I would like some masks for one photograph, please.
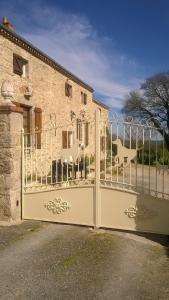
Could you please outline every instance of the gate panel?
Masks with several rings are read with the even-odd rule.
[[[169,220],[168,216],[169,210],[169,153],[165,144],[164,135],[162,130],[159,132],[158,128],[154,127],[151,120],[134,123],[132,118],[123,117],[114,114],[108,123],[100,121],[100,142],[101,140],[100,162],[100,226],[104,227],[128,230],[166,234],[169,234]]]
[[[77,187],[64,189],[60,189],[40,192],[29,193],[25,194],[23,210],[23,219],[31,219],[48,221],[64,223],[76,224],[94,226],[93,221],[94,217],[93,214],[93,210],[94,188],[89,186],[85,187]]]
[[[121,190],[117,190],[109,188],[101,188],[101,219],[100,221],[101,227],[120,229],[127,230],[145,232],[149,232],[163,234],[169,234],[169,220],[168,216],[169,210],[169,201],[165,199],[160,199],[147,195],[143,195],[139,194],[139,193]]]

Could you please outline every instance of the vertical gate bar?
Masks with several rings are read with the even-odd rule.
[[[151,150],[151,127],[149,130],[149,192],[150,194],[151,186],[151,176],[150,178],[151,172],[151,168],[150,170],[151,166],[150,168],[151,160],[150,161]]]
[[[72,169],[71,167],[72,171],[70,172],[72,172],[71,177],[72,182],[74,178],[74,159],[73,157],[71,162],[72,164]]]
[[[58,181],[58,167],[57,158],[55,162],[56,164],[56,169],[55,173],[56,171],[55,178],[55,183],[59,182]]]
[[[91,165],[90,167],[91,161],[91,157],[89,153],[89,175],[91,171]],[[90,179],[90,174],[89,177]]]
[[[78,183],[79,181],[79,162],[80,164],[79,155],[78,158],[78,164],[77,168],[78,174]]]
[[[131,186],[131,170],[132,172],[131,163],[131,159],[130,162],[130,177],[129,182]],[[130,131],[129,135],[130,133],[130,146],[129,146],[131,150],[131,123],[130,125],[129,133]]]
[[[37,160],[37,134],[35,130],[35,161],[36,175],[36,183],[37,185],[38,174],[37,169],[38,171]]]
[[[68,128],[66,128],[67,134],[66,133],[67,137],[67,150],[68,148]]]
[[[40,151],[40,155],[41,169],[41,174],[40,172],[41,176],[40,174],[41,179],[40,183],[41,181],[41,186],[42,184],[42,146],[41,144]]]
[[[157,137],[158,139],[157,130],[156,133],[156,173],[155,186],[155,193],[157,197],[157,183],[158,185],[157,178],[157,167],[158,161],[157,152],[158,154],[157,149],[158,149],[157,146],[158,148],[157,143]],[[160,169],[159,170],[160,172]]]
[[[48,162],[47,155],[47,133],[49,132],[45,132],[45,154],[46,158],[45,159],[45,173],[46,181],[45,179],[46,182],[46,186],[47,184],[47,160]]]
[[[142,135],[142,140],[143,144],[142,153],[142,193],[144,190],[144,145],[145,135],[144,128],[143,126]]]
[[[84,149],[84,179],[86,179],[86,154]]]
[[[86,175],[85,168],[85,138],[86,140],[85,132],[85,128],[86,124],[87,123],[83,122],[83,171],[82,172],[84,173],[82,177],[83,177],[84,180]]]
[[[137,168],[138,166],[137,165],[138,161],[137,157],[138,147],[138,125],[136,128],[136,191],[137,189],[137,185],[138,185],[137,181],[138,177],[137,179],[138,175],[138,172]]]
[[[125,126],[123,123],[123,145],[125,148]],[[123,176],[122,174],[123,178],[123,185],[125,182],[125,169],[123,164]]]
[[[111,147],[110,151],[111,155],[110,153],[111,157],[111,182],[112,180],[112,174],[113,170],[112,165],[112,122],[111,124],[111,140],[110,147]]]
[[[69,177],[68,174],[68,159],[66,162],[66,181],[68,182]]]
[[[26,187],[27,185],[28,177],[27,179],[28,175],[28,169],[27,162],[28,164],[27,159],[27,150],[28,152],[27,147],[27,133],[25,136],[25,148],[26,152],[25,159],[25,166],[26,180],[25,178],[26,182]]]
[[[82,167],[83,165],[82,170],[82,179],[85,179],[85,154],[84,145],[84,141],[83,143],[83,152],[82,159],[83,157]]]
[[[119,169],[118,168],[119,167],[119,158],[117,158],[117,162],[116,163],[117,164],[117,169],[116,169],[116,182],[118,182],[119,181]],[[116,137],[118,139],[118,120],[116,125]],[[118,152],[117,153],[118,154]],[[117,146],[118,147],[118,146]],[[118,149],[118,148],[117,149]],[[118,150],[117,150],[118,151]]]
[[[107,163],[106,158],[107,147],[106,143],[107,145],[106,132],[106,123],[104,126],[104,137],[105,147],[104,151],[105,149],[104,156],[104,172],[105,174],[104,175],[106,181],[106,172],[107,174],[106,169],[106,161]]]
[[[68,182],[68,157],[66,158],[64,158],[64,165],[66,168],[65,172],[66,170],[66,180],[64,180]],[[71,138],[69,134],[69,129],[67,126],[67,150],[70,146],[71,148]],[[67,152],[68,154],[68,151]],[[64,175],[65,177],[65,174]]]
[[[22,127],[21,134],[21,219],[23,218],[24,214],[24,195],[25,179],[25,166],[24,151],[25,150],[24,147],[25,147],[24,144],[24,130]]]
[[[61,159],[61,182],[63,182],[63,159]]]
[[[95,113],[95,188],[94,211],[95,214],[94,219],[94,224],[96,228],[99,228],[100,226],[100,111],[98,108]]]
[[[52,130],[51,133],[51,140],[50,147],[51,153],[50,151],[51,161],[50,165],[51,167],[51,183],[52,185],[53,171],[52,167],[53,155],[53,138],[54,138],[52,134]]]
[[[32,166],[32,141],[33,143],[32,139],[32,135],[33,134],[29,133],[30,139],[29,137],[30,143],[30,167],[31,177],[30,175],[31,179],[31,184],[32,186],[33,176],[32,171],[33,173]]]
[[[164,186],[165,188],[164,181],[164,175],[165,171],[164,162],[165,164],[164,159],[164,155],[165,157],[164,152],[164,128],[163,131],[163,172],[162,177],[163,175],[162,180],[162,196],[164,199]]]

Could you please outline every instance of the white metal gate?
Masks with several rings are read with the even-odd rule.
[[[101,119],[98,109],[94,120],[81,120],[79,124],[72,122],[64,127],[60,126],[31,134],[23,134],[23,196],[22,213],[24,219],[34,219],[64,223],[129,230],[169,234],[169,153],[165,146],[164,138],[152,124],[138,124],[131,119],[122,119],[114,115],[109,121]],[[88,132],[84,131],[87,125]]]

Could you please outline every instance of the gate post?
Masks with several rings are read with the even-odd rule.
[[[23,124],[23,119],[22,115],[23,111],[20,107],[17,107],[11,103],[3,103],[0,107],[0,221],[4,221],[8,222],[13,221],[17,221],[21,220],[21,131]]]
[[[24,185],[25,181],[24,162],[24,151],[25,153],[24,148],[24,130],[22,127],[21,132],[21,219],[23,218],[24,204]]]
[[[101,207],[100,186],[100,110],[98,109],[96,109],[95,114],[95,182],[94,201],[94,220],[95,228],[99,228],[100,226],[101,211]]]

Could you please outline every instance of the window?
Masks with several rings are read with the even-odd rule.
[[[35,146],[37,149],[41,149],[41,139],[42,123],[42,110],[39,108],[35,108],[34,113],[35,111]]]
[[[85,123],[85,146],[87,147],[89,144],[89,123],[87,123],[89,122]]]
[[[62,131],[62,148],[64,149],[71,148],[73,145],[73,132],[71,131]]]
[[[18,107],[22,108],[23,112],[23,126],[25,137],[25,146],[28,147],[30,146],[30,141],[31,125],[31,106],[29,106],[22,104],[18,102],[12,101],[13,104]]]
[[[23,125],[24,133],[30,133],[30,108],[26,107],[23,107],[21,106],[23,110]]]
[[[87,94],[82,92],[81,93],[81,103],[85,105],[87,105]]]
[[[77,140],[78,140],[83,143],[84,143],[85,146],[88,146],[89,144],[89,124],[88,122],[84,123],[79,119],[77,119],[76,132],[77,130],[76,136]]]
[[[20,105],[21,108],[22,106],[23,111],[23,126],[25,137],[25,145],[26,147],[30,147],[30,108],[28,107],[23,106]]]
[[[76,136],[77,140],[82,141],[82,121],[79,119],[77,119],[76,128],[76,133],[77,131]]]
[[[13,73],[14,73],[20,76],[24,77],[28,77],[28,61],[23,58],[20,56],[16,54],[13,54]]]
[[[20,107],[23,109],[23,128],[25,133],[30,133],[31,129],[31,125],[30,127],[31,123],[30,121],[31,119],[31,106],[28,106],[18,102],[14,101],[11,102],[15,105],[15,106]]]
[[[65,95],[68,97],[72,97],[72,87],[67,81],[65,84]]]

